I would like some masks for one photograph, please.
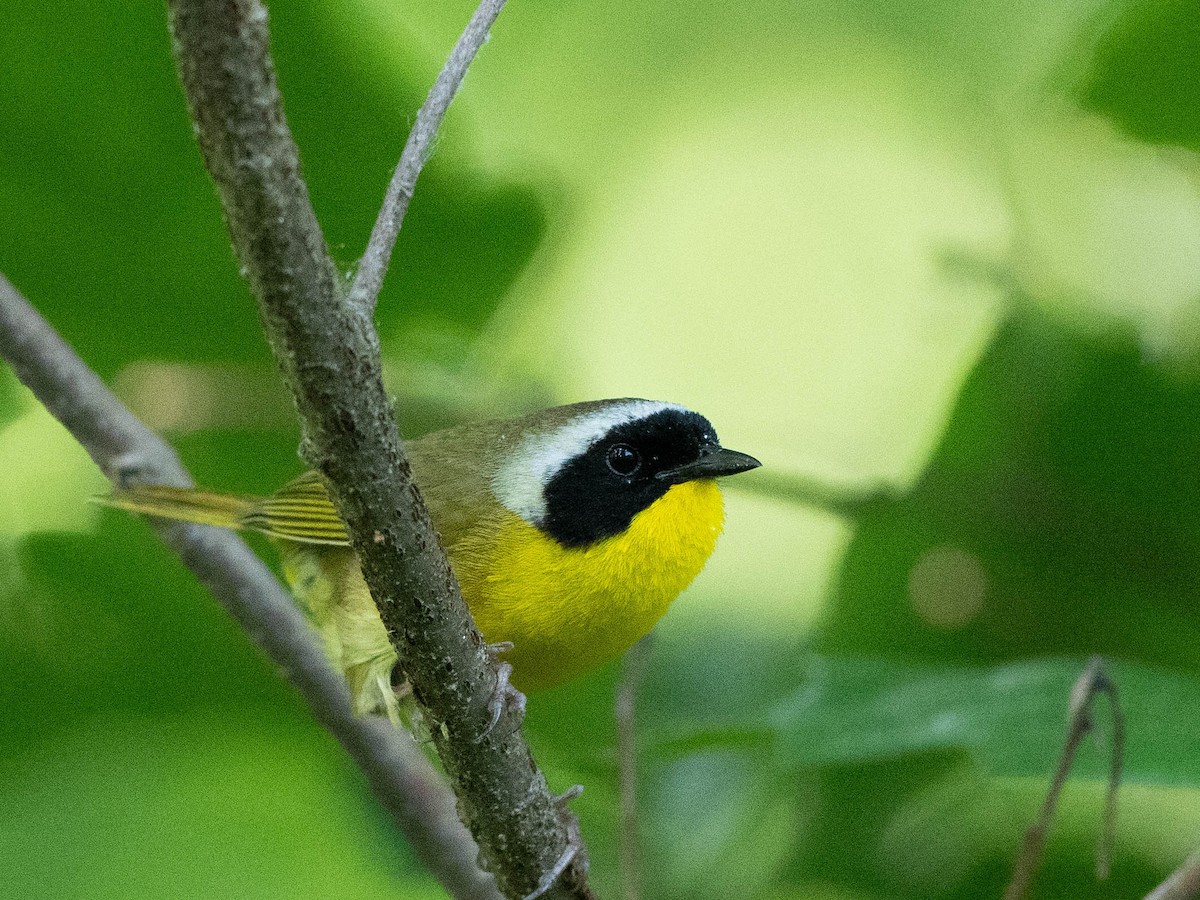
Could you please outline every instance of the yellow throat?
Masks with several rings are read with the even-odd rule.
[[[514,683],[523,690],[553,686],[616,657],[649,631],[671,603],[698,574],[713,551],[723,523],[723,502],[716,482],[710,479],[678,484],[634,518],[626,531],[583,548],[566,548],[510,512],[503,521],[484,573],[469,564],[459,573],[465,598],[481,631],[489,642],[510,641],[515,647],[506,657],[514,666]]]
[[[495,529],[475,532],[446,548],[464,597],[483,636],[490,643],[512,642],[514,648],[502,657],[513,664],[512,683],[524,692],[554,686],[619,656],[652,628],[678,594],[694,579],[712,553],[723,525],[723,500],[714,480],[700,480],[672,486],[663,496],[633,518],[626,531],[583,548],[566,548],[507,510]],[[345,670],[364,712],[387,700],[389,675],[396,658],[356,561],[349,550],[281,543],[285,575],[298,599],[310,611],[336,663]]]

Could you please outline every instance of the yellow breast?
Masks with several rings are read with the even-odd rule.
[[[581,549],[565,548],[510,512],[486,528],[474,528],[447,549],[474,620],[489,643],[512,642],[513,650],[504,657],[514,665],[513,684],[525,691],[549,687],[596,668],[624,652],[651,629],[675,597],[693,580],[713,551],[723,523],[723,504],[716,482],[706,479],[673,486],[664,496],[634,518],[626,532]],[[330,656],[349,678],[359,713],[385,709],[394,719],[398,713],[388,680],[396,657],[351,550],[299,544],[280,541],[286,578],[324,636]]]
[[[723,503],[715,480],[700,480],[672,486],[665,495],[636,516],[627,531],[584,548],[565,548],[513,514],[506,514],[485,561],[479,557],[483,547],[469,540],[448,549],[478,627],[489,642],[511,641],[513,649],[506,657],[514,666],[514,683],[523,690],[548,687],[595,668],[625,651],[651,629],[677,595],[694,579],[712,553],[723,524]]]

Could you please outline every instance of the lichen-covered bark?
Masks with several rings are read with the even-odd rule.
[[[266,9],[256,0],[168,0],[175,53],[205,162],[217,185],[237,255],[258,301],[268,340],[294,396],[303,429],[301,456],[324,477],[338,510],[347,523],[368,584],[430,726],[432,737],[459,799],[459,809],[503,891],[510,898],[529,894],[567,849],[572,821],[555,803],[510,712],[485,736],[497,671],[469,615],[405,459],[382,378],[378,342],[368,308],[347,301],[316,220],[300,170],[298,154],[284,117],[269,51]],[[589,897],[582,857],[573,864],[547,896]]]

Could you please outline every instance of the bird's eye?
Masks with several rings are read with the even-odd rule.
[[[625,477],[631,476],[640,468],[641,462],[640,456],[636,450],[625,444],[615,444],[609,448],[607,455],[607,464],[611,471],[620,476]]]

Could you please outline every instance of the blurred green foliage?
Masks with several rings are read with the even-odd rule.
[[[1099,47],[1088,79],[1084,81],[1080,95],[1084,106],[1109,116],[1139,139],[1164,144],[1176,144],[1194,150],[1200,148],[1200,99],[1193,88],[1196,58],[1200,53],[1200,21],[1197,17],[1195,5],[1184,0],[1167,0],[1167,2],[1137,4],[1124,11]]]
[[[1141,897],[1200,843],[1200,576],[1200,311],[1200,95],[1194,90],[1200,16],[1197,2],[872,2],[514,3],[466,81],[407,219],[378,317],[406,433],[550,402],[629,394],[681,400],[710,415],[728,444],[763,457],[769,470],[730,488],[727,533],[708,569],[662,624],[640,704],[647,896],[844,900],[999,897],[1023,830],[1034,817],[1060,749],[1069,687],[1090,653],[1110,655],[1128,718],[1128,756],[1112,881],[1096,886],[1092,871],[1110,729],[1083,747],[1034,897]],[[0,376],[0,884],[6,897],[439,897],[334,744],[231,623],[138,522],[85,504],[104,480],[3,369]],[[187,124],[159,5],[6,2],[0,51],[0,267],[146,419],[167,433],[201,482],[238,491],[267,491],[297,472],[296,436]],[[471,7],[465,0],[279,0],[270,7],[280,78],[316,206],[336,259],[348,268],[364,243],[409,121]],[[531,699],[527,732],[556,789],[584,782],[579,811],[602,895],[618,896],[611,670]],[[849,515],[797,501],[814,482],[842,495],[884,484],[892,496]]]

